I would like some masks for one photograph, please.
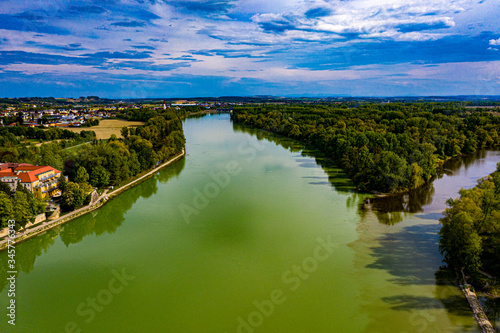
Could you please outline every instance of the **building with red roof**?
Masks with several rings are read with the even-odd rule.
[[[0,163],[0,181],[8,184],[12,191],[16,191],[19,185],[23,186],[29,190],[34,194],[41,199],[60,195],[61,193],[57,186],[58,180],[62,175],[61,171],[58,170],[49,166],[35,166],[23,163]]]

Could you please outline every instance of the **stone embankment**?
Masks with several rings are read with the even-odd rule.
[[[33,237],[50,229],[63,224],[73,219],[88,213],[101,207],[111,198],[116,196],[131,187],[136,185],[143,180],[151,176],[162,168],[178,160],[186,154],[184,148],[181,153],[168,161],[151,170],[145,174],[121,187],[116,189],[112,192],[108,193],[109,189],[107,189],[98,197],[93,196],[90,204],[88,205],[73,211],[54,220],[49,220],[41,223],[21,230],[17,232],[12,244],[16,244]],[[4,237],[0,241],[0,251],[5,250],[8,245],[8,228],[0,231],[0,237]]]

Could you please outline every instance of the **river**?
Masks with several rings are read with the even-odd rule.
[[[318,152],[292,140],[232,124],[227,114],[184,120],[187,156],[148,180],[118,196],[100,209],[16,246],[16,326],[7,325],[7,316],[1,315],[0,328],[1,332],[180,332],[295,332],[480,332],[466,301],[448,273],[440,269],[441,259],[437,245],[438,220],[448,198],[457,197],[460,187],[473,187],[477,179],[493,172],[500,159],[500,152],[483,152],[447,163],[434,182],[415,192],[398,197],[376,198],[353,192],[351,183],[340,169]],[[5,314],[9,299],[6,268],[7,255],[5,251],[0,254],[0,306]]]

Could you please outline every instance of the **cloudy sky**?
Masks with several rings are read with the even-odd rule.
[[[500,8],[498,0],[199,0],[104,0],[92,1],[58,0],[1,0],[0,5],[0,97],[39,96],[72,97],[95,95],[114,98],[220,96],[239,95],[320,96],[348,95],[353,96],[455,95],[500,95]]]

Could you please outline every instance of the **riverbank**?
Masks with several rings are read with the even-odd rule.
[[[55,220],[42,222],[34,226],[16,233],[16,238],[9,244],[13,245],[19,243],[46,231],[97,209],[104,205],[107,201],[115,197],[129,188],[148,178],[163,168],[185,156],[185,149],[183,149],[181,153],[164,163],[154,168],[146,173],[122,186],[111,191],[108,189],[104,190],[97,200],[88,205],[73,211]],[[6,249],[8,246],[9,237],[5,236],[0,241],[0,252]]]
[[[348,333],[367,332],[476,332],[481,331],[451,273],[444,278],[435,275],[442,263],[436,244],[437,219],[426,214],[444,211],[446,199],[457,194],[461,186],[472,187],[476,182],[472,177],[480,178],[492,172],[491,165],[500,162],[500,153],[457,170],[453,168],[434,183],[433,188],[402,205],[427,204],[416,214],[401,214],[401,221],[390,226],[379,223],[375,215],[358,213],[357,205],[366,195],[348,192],[349,183],[339,170],[320,158],[317,164],[310,151],[298,153],[299,144],[293,140],[274,140],[260,131],[255,135],[246,134],[231,126],[228,114],[185,119],[186,150],[190,155],[113,199],[104,207],[63,226],[54,228],[16,247],[18,301],[16,331],[29,332],[38,326],[49,332],[61,332],[69,320],[77,322],[81,328],[94,333],[108,333],[126,325],[129,332],[141,331],[173,333],[191,330],[201,333],[236,332],[241,323],[264,318],[262,325],[250,329],[264,329],[266,333],[323,331]],[[89,323],[75,312],[76,307],[90,296],[95,298],[114,276],[112,270],[136,277],[121,293],[112,293],[113,301]],[[226,180],[222,167],[231,162],[241,166],[241,173]],[[254,304],[274,303],[274,313],[267,318]],[[313,251],[319,245],[318,237],[325,241],[325,248],[320,251],[323,261],[314,258]],[[8,285],[0,298],[0,306],[8,306]],[[188,225],[180,209],[185,208],[192,212]],[[345,188],[330,186],[337,176]],[[246,152],[263,146],[249,162],[250,153],[242,154]],[[204,194],[205,186],[212,195],[205,201],[198,191]],[[7,251],[1,253],[6,267],[8,258]],[[300,265],[300,276],[292,271]],[[386,214],[396,215],[395,208]],[[152,317],[166,320],[143,320]],[[218,177],[218,184],[210,175]]]
[[[461,280],[459,285],[472,310],[474,316],[478,324],[481,328],[484,333],[494,333],[496,332],[493,326],[486,315],[478,299],[476,294],[472,288],[472,286],[468,284],[463,280]]]

